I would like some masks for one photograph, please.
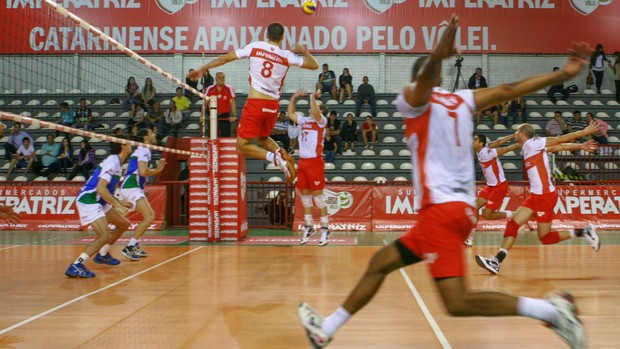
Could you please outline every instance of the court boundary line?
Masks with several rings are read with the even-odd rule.
[[[445,349],[452,349],[452,347],[435,320],[420,294],[410,278],[405,272],[404,268],[400,268],[399,271],[417,303],[434,333],[441,345]],[[388,244],[387,240],[383,239],[384,244],[387,246]]]
[[[5,250],[11,249],[24,246],[26,245],[14,245],[12,246],[0,248],[0,251]]]
[[[0,330],[0,335],[4,334],[52,313],[67,306],[116,286],[143,274],[175,260],[201,249],[206,246],[200,246],[196,248],[164,261],[137,273],[131,275],[113,283],[68,301],[53,308],[47,310],[20,322],[4,329]]]

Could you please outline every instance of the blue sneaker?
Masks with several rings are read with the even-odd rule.
[[[107,255],[101,256],[98,252],[97,254],[93,260],[95,263],[112,265],[112,266],[120,264],[119,260],[112,257],[110,253],[105,254]]]
[[[121,252],[122,255],[129,259],[133,261],[135,261],[139,260],[139,256],[136,253],[133,246],[126,246]]]
[[[94,278],[95,274],[89,271],[82,263],[77,263],[79,264],[71,264],[67,270],[66,270],[65,274],[70,277],[81,278]]]
[[[148,255],[148,253],[146,251],[142,250],[138,242],[133,248],[134,253],[139,257],[147,257]]]

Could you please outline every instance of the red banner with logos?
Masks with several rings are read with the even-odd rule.
[[[268,23],[279,21],[286,27],[284,47],[291,47],[295,43],[306,45],[312,52],[331,53],[395,53],[428,52],[438,40],[453,12],[460,16],[461,28],[456,39],[458,46],[466,53],[565,53],[571,41],[586,41],[593,44],[600,43],[611,49],[617,42],[616,33],[620,32],[620,5],[612,0],[324,0],[318,0],[318,11],[313,15],[305,15],[300,8],[301,0],[56,0],[59,4],[129,48],[140,53],[223,53],[243,46],[253,41],[264,40]],[[65,53],[93,52],[98,53],[116,52],[108,43],[94,38],[93,34],[55,13],[40,0],[6,0],[2,11],[4,22],[13,24],[4,28],[0,48],[0,54]]]
[[[330,230],[335,231],[370,231],[372,227],[372,188],[368,186],[327,186],[324,190],[324,198],[327,206],[330,222]],[[294,229],[299,230],[303,229],[304,225],[304,215],[303,206],[301,202],[301,192],[297,188],[296,193],[295,208]],[[317,209],[313,207],[313,219],[316,227],[319,228],[319,213]]]
[[[0,186],[0,204],[14,206],[14,210],[21,216],[21,222],[17,224],[8,224],[4,221],[0,222],[0,229],[9,230],[82,230],[86,228],[81,226],[76,205],[76,198],[81,188],[80,186],[58,185],[51,186]],[[148,230],[160,230],[164,220],[164,210],[166,199],[166,187],[155,185],[146,187],[148,194],[148,199],[155,213],[155,220]],[[130,213],[128,217],[132,223],[129,229],[133,230],[142,220],[141,215],[135,211]]]

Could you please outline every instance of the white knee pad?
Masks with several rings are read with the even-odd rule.
[[[326,207],[326,206],[323,195],[315,195],[314,197],[314,201],[315,205],[318,209],[322,209],[322,208]]]
[[[302,206],[306,208],[312,207],[312,195],[301,195]]]

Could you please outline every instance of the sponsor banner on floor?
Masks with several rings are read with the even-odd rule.
[[[188,240],[188,236],[144,236],[140,238],[140,245],[161,245],[180,244]],[[89,244],[95,240],[95,236],[89,236],[64,242],[64,244],[73,245],[85,245]],[[130,241],[130,237],[122,237],[117,240],[116,245],[126,245]]]
[[[238,245],[299,245],[301,237],[281,236],[249,236],[236,244]],[[345,245],[349,246],[358,244],[355,237],[344,237],[332,236],[330,239],[329,245],[339,245],[341,246]],[[304,246],[318,245],[320,236],[317,236],[310,239]],[[318,232],[317,235],[321,235]]]

